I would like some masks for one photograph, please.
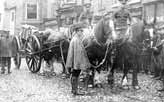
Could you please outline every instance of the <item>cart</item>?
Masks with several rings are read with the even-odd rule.
[[[20,68],[21,62],[21,58],[24,58],[25,54],[26,45],[27,41],[27,38],[31,35],[33,30],[37,30],[37,28],[33,26],[29,25],[22,25],[22,30],[18,35],[14,36],[14,41],[17,45],[17,48],[18,50],[14,59],[15,65],[16,63],[18,70]]]
[[[27,40],[25,46],[25,50],[26,62],[29,69],[32,73],[37,73],[40,69],[42,60],[46,58],[48,56],[46,55],[55,56],[55,54],[58,56],[60,56],[62,63],[65,67],[65,62],[64,55],[66,55],[65,53],[68,49],[69,44],[67,47],[63,48],[63,44],[65,44],[65,41],[68,45],[69,43],[69,42],[64,35],[60,34],[58,35],[60,36],[51,37],[56,39],[51,40],[48,40],[48,39],[50,35],[50,33],[40,32],[36,32],[32,34],[27,38]]]

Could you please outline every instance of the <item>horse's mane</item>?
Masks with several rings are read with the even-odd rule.
[[[99,20],[94,29],[94,35],[96,38],[98,42],[102,43],[106,43],[107,37],[109,35],[111,31],[110,26],[109,28],[109,23],[105,18],[101,18],[101,20]]]

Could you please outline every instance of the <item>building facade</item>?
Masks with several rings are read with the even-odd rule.
[[[161,24],[159,23],[163,24],[164,22],[164,0],[144,0],[142,1],[144,8],[144,17],[143,17],[147,22],[148,23],[152,23]]]
[[[58,15],[57,14],[58,26],[61,27],[68,27],[73,24],[77,22],[78,22],[79,16],[80,18],[81,13],[85,11],[85,9],[89,8],[89,10],[92,10],[90,9],[91,5],[91,0],[63,0],[60,4],[60,6],[57,11]],[[92,12],[89,11],[89,15],[88,13],[89,16]]]
[[[95,24],[100,20],[103,15],[107,13],[112,12],[112,8],[113,2],[112,0],[92,0],[91,4],[92,4],[91,10],[92,8],[94,19],[93,17],[94,21],[93,19],[93,24]]]
[[[22,25],[26,24],[35,26],[36,27],[40,29],[38,30],[40,30],[44,29],[43,20],[43,18],[46,18],[47,14],[47,4],[46,0],[6,0],[5,3],[6,17],[7,17],[10,19],[11,19],[11,21],[8,25],[7,22],[5,26],[8,26],[10,30],[13,34],[18,34],[21,30]],[[7,18],[6,19],[7,20],[8,20]]]
[[[3,30],[4,28],[3,29],[4,21],[5,12],[4,7],[4,0],[2,0],[2,2],[0,4],[0,30]]]
[[[47,5],[46,6],[47,10],[47,14],[45,15],[47,15],[43,20],[44,28],[47,29],[58,29],[57,15],[58,17],[57,11],[60,6],[61,1],[59,0],[47,0]]]
[[[131,13],[132,17],[136,17],[142,19],[143,13],[143,11],[142,0],[129,0],[127,3],[127,7]],[[117,10],[120,5],[119,1],[117,0],[112,0],[112,4],[113,2],[112,7],[112,11],[113,11]]]
[[[6,8],[5,0],[2,0],[1,4],[0,5],[0,30],[10,31],[8,32],[12,35],[13,35],[15,31],[15,27],[14,29],[15,25],[15,14],[16,10],[15,7],[9,8],[11,9]]]

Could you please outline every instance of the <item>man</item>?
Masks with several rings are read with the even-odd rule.
[[[127,8],[126,9],[126,4],[128,0],[119,0],[120,4],[121,4],[117,11],[116,10],[112,16],[112,21],[110,21],[110,25],[112,29],[112,39],[117,42],[122,43],[123,43],[127,40],[131,41],[129,40],[132,40],[130,38],[132,34],[131,27],[131,22],[132,20],[131,15]],[[123,87],[123,88],[128,89],[127,80],[128,79],[126,75],[125,78],[124,76],[121,82]],[[120,52],[117,49],[116,52],[113,53],[117,54]]]
[[[127,0],[119,0],[121,4],[121,6],[115,13],[114,11],[113,18],[113,30],[115,34],[114,37],[115,35],[117,39],[119,39],[123,38],[131,24],[131,16],[129,11],[127,10],[126,5]]]
[[[71,74],[71,79],[72,91],[71,91],[73,95],[81,95],[85,94],[85,93],[87,89],[88,75],[87,76],[88,72],[87,74],[88,67],[89,69],[91,65],[90,65],[87,55],[85,51],[85,49],[82,43],[83,35],[83,29],[81,29],[85,26],[84,25],[80,23],[74,25],[74,31],[72,40],[71,40],[68,52],[67,62],[66,63],[66,67],[69,71]],[[78,82],[79,76],[81,72],[85,72],[86,76],[85,74],[85,83],[84,81],[85,87],[84,85],[85,89],[85,92],[79,92],[78,89]]]

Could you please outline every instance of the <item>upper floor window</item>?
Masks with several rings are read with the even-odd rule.
[[[37,19],[38,12],[36,11],[38,11],[37,8],[37,4],[32,4],[28,3],[27,6],[27,19]]]

